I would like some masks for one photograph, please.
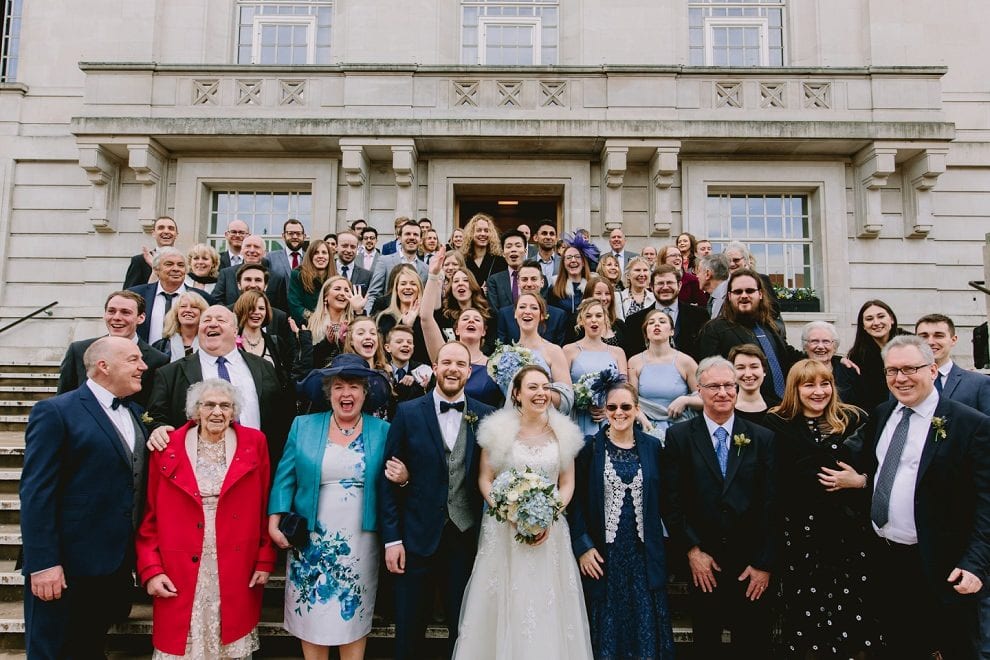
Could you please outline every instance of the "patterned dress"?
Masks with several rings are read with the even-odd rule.
[[[323,459],[315,530],[311,532],[309,545],[303,551],[289,550],[284,615],[284,628],[294,636],[314,644],[335,646],[352,642],[368,634],[371,630],[378,579],[380,544],[376,533],[363,531],[361,527],[364,496],[365,453],[363,435],[358,435],[347,447],[328,442]]]
[[[216,514],[219,497],[227,470],[224,440],[212,442],[198,438],[197,443],[197,453],[195,469],[197,485],[202,496],[205,523],[203,547],[193,600],[191,624],[184,656],[179,656],[155,650],[152,660],[198,660],[204,658],[230,660],[248,657],[260,647],[256,629],[242,638],[226,645],[221,645],[221,609],[216,537]]]

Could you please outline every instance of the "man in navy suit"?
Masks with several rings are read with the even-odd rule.
[[[774,433],[734,415],[737,388],[733,364],[719,356],[703,359],[696,372],[704,407],[702,416],[669,427],[661,460],[664,494],[661,513],[672,540],[687,556],[692,576],[689,601],[696,658],[770,658],[770,609],[766,593],[776,557],[777,533],[775,506]],[[731,645],[721,644],[723,627],[731,630]]]
[[[287,283],[290,278],[291,271],[299,266],[303,261],[306,245],[306,233],[303,224],[298,219],[287,219],[283,225],[282,236],[285,248],[273,250],[268,253],[268,258],[270,270],[284,278]]]
[[[145,300],[146,308],[145,319],[138,325],[137,335],[148,344],[152,344],[162,338],[164,319],[174,300],[179,295],[188,291],[199,294],[208,303],[212,298],[205,290],[185,286],[187,267],[184,256],[177,248],[167,247],[159,250],[153,261],[153,268],[158,277],[157,282],[135,286],[127,289],[138,294]]]
[[[384,256],[396,254],[401,252],[401,245],[402,241],[400,235],[401,229],[406,223],[413,222],[418,225],[411,218],[404,216],[398,216],[394,222],[394,231],[395,239],[384,244],[381,249],[381,254]]]
[[[566,334],[566,313],[556,306],[548,305],[547,310],[548,317],[540,326],[539,332],[542,337],[555,344],[562,345]],[[519,269],[519,294],[528,293],[535,294],[545,298],[546,287],[541,269],[535,261],[526,261]],[[514,304],[510,304],[498,310],[497,321],[497,337],[503,344],[518,341],[520,334],[519,328],[514,316]]]
[[[494,409],[465,395],[464,388],[471,371],[470,350],[463,344],[454,340],[441,347],[434,366],[437,386],[425,396],[400,404],[388,434],[384,456],[402,461],[408,470],[408,480],[399,484],[379,479],[379,515],[387,569],[395,575],[395,657],[400,660],[426,657],[422,647],[427,620],[434,601],[432,586],[439,584],[449,630],[448,655],[452,653],[456,639],[462,596],[474,563],[482,505],[478,484],[480,453],[475,437],[479,420]]]
[[[486,284],[486,293],[491,310],[497,310],[514,304],[520,291],[518,280],[518,271],[526,258],[526,239],[522,233],[516,230],[511,230],[502,235],[501,239],[503,258],[507,261],[508,269],[494,274],[489,277]]]
[[[357,260],[359,241],[358,236],[352,231],[343,231],[338,234],[337,241],[336,264],[336,272],[347,279],[353,284],[359,287],[360,293],[366,293],[369,289],[372,273],[361,266]]]
[[[990,415],[990,377],[978,372],[966,370],[953,363],[951,353],[958,340],[952,318],[939,314],[929,314],[917,320],[915,334],[925,340],[933,352],[938,370],[938,377],[935,382],[935,388],[940,392],[940,396],[961,403],[977,410],[986,415]]]
[[[877,613],[889,658],[977,658],[973,645],[978,595],[990,571],[990,418],[968,407],[939,395],[933,383],[938,374],[935,356],[923,338],[906,334],[890,340],[882,350],[887,385],[895,400],[880,404],[862,431],[863,445],[858,467],[865,472],[871,495],[870,524],[878,539],[870,551]]]
[[[152,234],[157,246],[151,250],[143,248],[142,253],[132,256],[124,280],[122,288],[127,289],[134,286],[148,284],[152,274],[152,262],[159,249],[173,246],[178,235],[177,225],[172,217],[162,216],[156,219]]]
[[[141,377],[146,368],[136,343],[121,337],[103,337],[94,342],[83,355],[89,379],[78,389],[35,404],[26,431],[24,464],[20,484],[21,520],[25,584],[24,604],[26,649],[29,658],[58,660],[103,658],[108,627],[130,614],[133,561],[133,538],[144,497],[145,431],[139,419],[142,410],[125,399],[141,390]]]

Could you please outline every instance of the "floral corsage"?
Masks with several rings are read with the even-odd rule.
[[[479,420],[478,415],[474,412],[470,410],[466,410],[463,414],[463,419],[467,424],[471,426],[473,430],[476,430],[476,426]]]
[[[146,425],[152,424],[154,420],[149,414],[148,412],[143,412],[140,418],[141,422]]]
[[[741,451],[743,447],[747,446],[751,443],[751,439],[744,434],[737,434],[733,436],[733,442],[737,449],[737,456],[741,455]]]
[[[934,430],[934,438],[935,442],[945,439],[947,436],[947,432],[946,427],[947,421],[944,417],[936,416],[931,419],[931,425]]]

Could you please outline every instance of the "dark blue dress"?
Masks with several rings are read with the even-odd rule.
[[[504,399],[502,392],[498,385],[492,380],[487,371],[487,365],[471,364],[471,374],[465,386],[465,395],[491,406],[498,408],[502,406]]]
[[[603,596],[588,600],[589,621],[595,657],[599,660],[613,660],[630,658],[658,660],[674,658],[674,642],[666,591],[662,589],[651,591],[646,571],[646,551],[636,513],[638,508],[642,519],[642,473],[637,448],[623,449],[606,440],[605,500],[606,504],[606,537],[610,536],[610,526],[616,522],[609,514],[609,501],[613,493],[622,490],[623,494],[613,541],[606,540]]]

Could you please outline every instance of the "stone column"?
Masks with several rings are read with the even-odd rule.
[[[120,162],[104,145],[93,143],[79,145],[79,164],[85,171],[92,186],[92,202],[89,214],[90,220],[95,230],[101,233],[109,233],[116,232],[119,212]]]
[[[397,142],[391,145],[392,159],[392,166],[395,174],[396,194],[395,213],[396,217],[405,216],[416,219],[418,207],[417,172],[417,152],[414,140],[410,139]]]
[[[342,168],[347,186],[347,205],[345,217],[348,225],[359,219],[368,220],[370,201],[370,191],[369,172],[370,162],[360,139],[342,138],[339,143],[342,154]],[[331,227],[335,227],[335,223],[331,223]]]
[[[143,230],[147,233],[151,232],[158,217],[164,214],[166,206],[166,190],[167,152],[156,142],[148,137],[137,143],[128,143],[128,165],[135,173],[137,181],[142,184],[140,206],[138,218]]]
[[[881,202],[881,189],[887,185],[888,178],[895,170],[896,146],[874,143],[859,152],[854,158],[854,183],[855,191],[857,236],[861,238],[877,238],[883,226]]]
[[[650,181],[653,187],[652,194],[652,236],[670,236],[672,226],[672,197],[671,188],[678,170],[678,156],[680,148],[680,142],[672,142],[668,145],[659,146],[650,160],[649,169]]]
[[[602,186],[601,191],[601,215],[604,229],[603,235],[607,236],[613,229],[621,228],[623,224],[622,188],[627,167],[627,155],[629,150],[627,146],[618,146],[607,139],[601,155]]]

